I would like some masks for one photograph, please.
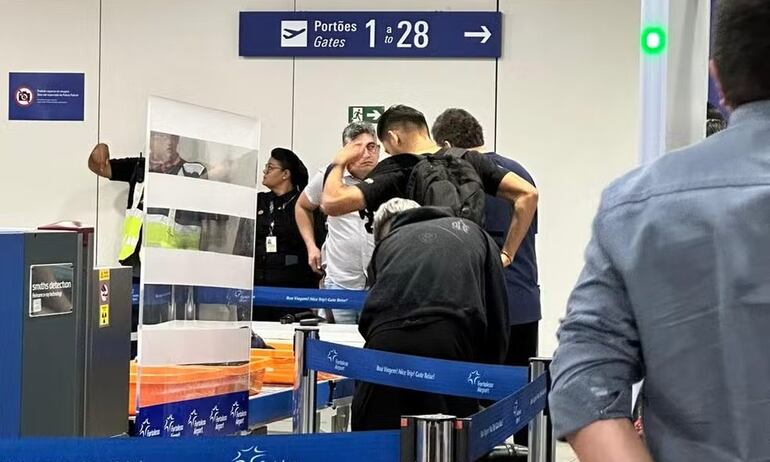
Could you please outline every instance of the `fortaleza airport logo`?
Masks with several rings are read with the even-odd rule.
[[[139,430],[138,435],[145,437],[153,437],[160,436],[161,430],[152,428],[151,423],[149,419],[145,419],[142,423]]]
[[[223,430],[228,419],[228,415],[220,415],[218,406],[215,406],[210,413],[209,420],[215,424],[214,430],[218,432]]]
[[[247,410],[240,408],[240,404],[236,401],[232,404],[230,412],[230,416],[234,419],[236,427],[242,426],[246,421],[247,414]]]
[[[166,436],[173,437],[179,437],[184,429],[184,425],[176,423],[173,414],[171,414],[165,419],[164,429]]]
[[[268,451],[260,450],[258,446],[254,446],[245,449],[239,450],[232,462],[292,462],[285,459],[278,460],[274,458],[269,458]]]
[[[199,419],[198,412],[194,408],[188,417],[187,423],[189,427],[193,429],[193,436],[203,435],[207,424],[207,420],[205,418]]]
[[[494,387],[494,383],[485,381],[483,381],[482,376],[478,370],[473,370],[469,375],[467,380],[469,384],[477,388],[476,389],[477,393],[484,395],[488,395]]]
[[[28,107],[32,105],[34,101],[34,96],[33,92],[30,88],[26,87],[21,87],[16,90],[15,95],[15,100],[18,105],[22,107]]]
[[[328,360],[334,365],[334,371],[344,372],[347,368],[349,366],[349,362],[339,359],[339,353],[334,349],[329,351],[327,356]]]

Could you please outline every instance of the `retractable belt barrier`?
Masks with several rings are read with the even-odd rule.
[[[467,460],[473,461],[485,455],[512,435],[525,427],[537,414],[545,409],[547,396],[547,376],[544,374],[511,395],[501,400],[484,410],[474,415],[466,422],[461,421],[460,429],[465,429],[468,433]]]
[[[370,462],[393,462],[399,459],[399,432],[395,431],[374,432],[223,438],[127,438],[93,439],[80,438],[44,439],[29,438],[0,440],[0,462],[166,462],[170,460],[189,462],[356,462],[363,460]]]
[[[417,460],[436,460],[460,462],[475,461],[506,441],[508,437],[525,427],[546,409],[549,376],[544,372],[528,383],[529,370],[525,368],[450,361],[357,348],[321,341],[307,334],[307,329],[298,329],[297,334],[301,340],[294,345],[303,345],[305,371],[297,371],[301,375],[316,371],[327,372],[366,382],[418,391],[496,401],[493,405],[468,418],[455,419],[453,427],[455,434],[448,454],[440,449],[430,458]],[[402,421],[401,460],[413,460],[409,454],[420,451],[416,449],[421,443],[407,443],[404,438],[414,438],[414,423],[420,417],[410,417]],[[549,437],[539,433],[534,439],[544,441]],[[309,416],[309,412],[296,409],[294,413]],[[438,422],[436,416],[429,416],[427,422]],[[541,452],[537,457],[545,457],[547,453]],[[433,444],[438,440],[432,432]],[[295,401],[295,408],[302,405]],[[444,447],[449,438],[445,436]]]
[[[306,361],[309,369],[340,375],[358,380],[384,385],[426,392],[464,397],[494,400],[505,398],[525,386],[528,381],[528,368],[512,367],[451,361],[406,355],[352,347],[312,339],[308,339],[306,345]]]
[[[301,309],[332,309],[360,311],[363,307],[367,295],[367,291],[344,290],[309,289],[255,286],[252,295],[252,305],[259,307],[277,307]],[[241,304],[248,303],[248,291],[236,289],[216,288],[196,288],[194,294],[197,303],[206,304]],[[172,296],[170,286],[152,286],[147,289],[153,292],[146,295],[145,302],[152,304],[166,304],[170,302]],[[133,284],[132,305],[139,305],[140,293],[138,284]]]

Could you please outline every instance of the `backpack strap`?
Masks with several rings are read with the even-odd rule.
[[[328,177],[333,169],[335,165],[333,163],[328,165],[325,171],[323,178],[322,186],[325,186],[326,181]]]
[[[443,154],[452,157],[459,159],[463,157],[466,154],[467,150],[462,148],[454,147],[449,147],[444,150]]]

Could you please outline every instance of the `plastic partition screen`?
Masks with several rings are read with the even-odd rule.
[[[136,429],[140,436],[207,436],[231,434],[246,428],[249,390],[252,378],[256,379],[259,373],[250,362],[250,330],[254,259],[253,244],[256,213],[256,183],[260,126],[256,119],[161,98],[153,97],[149,100],[142,231],[139,336],[138,357],[131,370],[131,411],[137,411]]]

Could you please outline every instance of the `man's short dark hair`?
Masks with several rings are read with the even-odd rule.
[[[424,115],[419,111],[406,105],[394,105],[385,111],[378,120],[377,133],[380,140],[382,140],[389,130],[402,127],[411,128],[416,128],[428,132],[428,125]]]
[[[736,107],[749,102],[770,99],[770,0],[724,0],[719,2],[713,46],[713,58],[717,68],[722,89],[726,100],[731,106]]]
[[[432,131],[433,137],[437,144],[443,145],[446,140],[454,147],[467,149],[474,148],[484,145],[483,129],[477,119],[466,110],[457,108],[449,108],[439,115],[433,125]]]

